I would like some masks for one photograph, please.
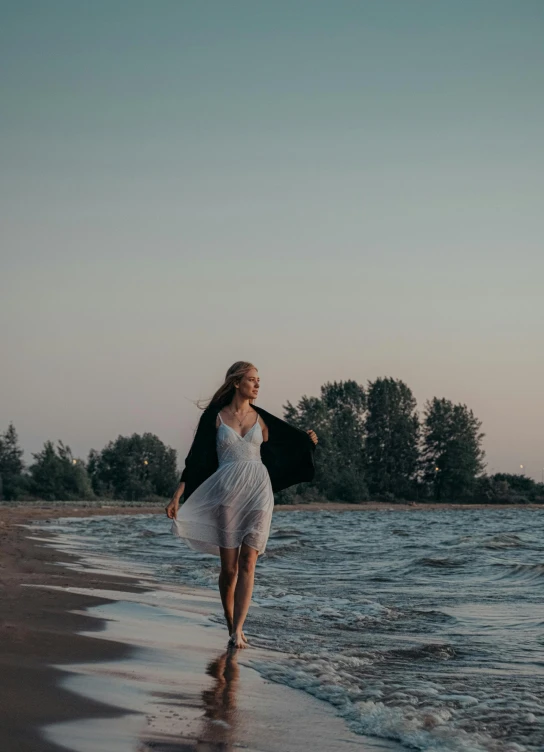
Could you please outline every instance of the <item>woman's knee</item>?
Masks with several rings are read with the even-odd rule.
[[[229,584],[236,579],[238,572],[238,561],[239,549],[226,549],[220,548],[221,568],[220,576],[223,582]]]
[[[238,573],[238,568],[237,564],[233,563],[229,563],[221,565],[220,576],[224,582],[230,584],[236,580]]]
[[[245,574],[249,574],[254,571],[258,554],[257,550],[251,549],[241,551],[238,562],[239,570]]]

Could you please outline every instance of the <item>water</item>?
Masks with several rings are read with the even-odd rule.
[[[304,690],[334,705],[353,731],[399,741],[411,749],[451,751],[534,752],[544,750],[544,510],[519,509],[320,512],[311,511],[275,512],[267,551],[258,561],[253,601],[261,607],[250,609],[245,631],[255,644],[277,649],[277,661],[253,664],[266,678]],[[163,516],[138,515],[64,519],[46,527],[77,538],[78,547],[124,559],[133,571],[151,571],[158,580],[217,588],[218,558],[192,551],[170,533],[170,522]]]

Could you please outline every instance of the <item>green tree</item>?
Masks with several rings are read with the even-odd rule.
[[[485,475],[478,479],[475,495],[476,500],[491,502],[516,503],[539,502],[544,501],[544,483],[538,483],[525,475],[520,474],[496,473],[490,476]]]
[[[45,441],[42,452],[32,453],[35,461],[29,469],[31,479],[30,490],[34,495],[46,500],[66,500],[91,499],[94,495],[84,462],[74,457],[69,446],[64,445],[62,441],[58,441],[56,449],[51,441]]]
[[[416,401],[410,389],[403,381],[390,378],[377,378],[374,382],[370,382],[367,389],[366,444],[369,490],[373,494],[386,495],[391,494],[398,497],[411,497],[414,491],[414,481],[417,473],[419,456],[419,418],[416,408]]]
[[[483,472],[485,454],[481,447],[482,440],[485,434],[480,433],[481,423],[464,404],[453,404],[450,400],[434,398],[425,404],[425,414],[423,430],[422,463],[421,469],[424,482],[432,491],[435,500],[447,499],[452,500],[469,497],[473,494],[478,476]]]
[[[535,495],[538,485],[533,479],[523,474],[496,473],[491,477],[494,482],[503,482],[507,483],[509,489],[513,494],[517,494],[530,498]]]
[[[295,408],[289,401],[284,407],[284,419],[303,429],[313,428],[318,436],[318,460],[316,464],[316,477],[311,484],[329,499],[355,502],[368,499],[368,492],[365,477],[364,416],[366,402],[365,389],[353,380],[343,382],[329,382],[322,386],[320,398],[303,397]]]
[[[114,441],[109,442],[100,453],[93,449],[89,453],[87,466],[95,493],[100,496],[128,500],[139,500],[154,496],[168,497],[178,483],[177,459],[175,450],[167,446],[153,433],[135,434],[129,437],[120,436]]]
[[[25,488],[25,478],[23,474],[24,470],[23,451],[19,446],[17,433],[13,424],[14,423],[10,423],[7,429],[0,437],[0,499],[12,500],[16,499]]]

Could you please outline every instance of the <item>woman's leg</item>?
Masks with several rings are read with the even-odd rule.
[[[243,634],[243,626],[250,605],[253,589],[255,567],[258,555],[258,551],[243,542],[238,559],[238,577],[235,589],[234,598],[233,626],[230,644],[238,648],[243,648],[245,645]]]
[[[218,581],[220,594],[225,616],[229,632],[229,636],[232,632],[234,605],[234,596],[238,573],[238,561],[240,548],[220,548],[221,568]]]

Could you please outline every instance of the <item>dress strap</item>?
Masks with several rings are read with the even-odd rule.
[[[221,412],[219,410],[218,415],[221,423],[225,423],[224,422],[221,416]]]
[[[256,425],[258,423],[259,419],[259,415],[257,412],[257,417],[255,422],[254,425]]]

